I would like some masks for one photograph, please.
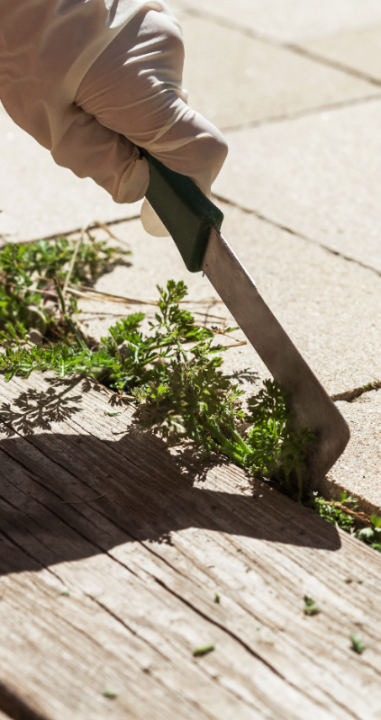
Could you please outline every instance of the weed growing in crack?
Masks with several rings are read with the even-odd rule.
[[[374,549],[381,552],[381,518],[374,514],[369,519],[361,513],[358,512],[358,500],[353,496],[345,492],[341,494],[339,501],[331,500],[329,501],[322,497],[316,492],[312,492],[308,500],[304,501],[304,505],[313,509],[320,517],[353,535],[358,539],[368,544]],[[359,522],[363,524],[365,522],[367,526],[356,530],[356,526]]]
[[[368,544],[373,548],[381,552],[381,518],[374,514],[370,515],[370,520],[371,524],[370,527],[365,527],[358,531],[357,537]]]
[[[306,507],[311,507],[318,515],[329,522],[338,526],[345,531],[350,532],[354,530],[355,517],[358,503],[356,498],[350,495],[345,492],[341,494],[340,501],[327,501],[316,492],[312,492],[309,499],[305,503]]]

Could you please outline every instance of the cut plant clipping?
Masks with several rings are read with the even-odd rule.
[[[304,614],[308,616],[313,616],[318,614],[322,611],[314,599],[306,595],[305,597],[304,595]]]
[[[214,644],[210,644],[196,649],[192,653],[194,657],[199,657],[204,656],[215,650],[215,646]]]
[[[117,692],[116,692],[113,690],[109,689],[105,689],[103,692],[103,696],[111,700],[116,699],[118,696]]]
[[[351,644],[352,650],[358,654],[362,654],[365,650],[365,646],[359,636],[353,633],[350,637]]]

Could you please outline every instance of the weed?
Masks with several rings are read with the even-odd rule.
[[[381,551],[381,518],[374,514],[370,516],[370,525],[357,530],[355,528],[356,519],[358,507],[358,501],[354,496],[349,495],[345,492],[341,494],[340,501],[331,500],[327,501],[316,492],[312,492],[310,497],[304,504],[312,509],[324,519],[356,537],[360,540],[368,544],[377,551]],[[345,581],[349,583],[353,580],[349,578]]]
[[[0,249],[0,340],[7,345],[19,341],[26,341],[29,330],[37,330],[41,336],[56,342],[74,331],[68,318],[76,312],[77,308],[75,299],[70,299],[63,311],[59,290],[63,285],[76,249],[74,245],[66,238],[60,237],[53,243],[43,240],[28,244],[15,244],[11,243]],[[110,247],[106,242],[93,240],[88,242],[82,241],[77,250],[70,276],[71,284],[82,285],[92,283],[99,274],[110,270],[116,259],[129,253],[122,249]]]
[[[381,551],[381,518],[374,514],[373,513],[370,517],[371,526],[363,528],[357,532],[357,537],[368,544],[374,549]]]
[[[355,510],[357,509],[357,499],[345,492],[341,494],[340,501],[327,501],[315,491],[311,493],[310,498],[304,504],[311,508],[324,519],[338,526],[348,532],[353,531]],[[350,513],[350,510],[354,511],[354,515]]]

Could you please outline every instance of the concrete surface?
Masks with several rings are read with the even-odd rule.
[[[282,48],[261,42],[238,31],[201,18],[190,18],[182,20],[186,52],[184,85],[189,92],[190,105],[203,114],[221,129],[264,120],[363,97],[374,95],[375,87],[367,82]],[[205,82],[205,68],[209,81]]]
[[[381,100],[377,100],[330,111],[227,134],[230,151],[224,167],[215,185],[216,192],[235,203],[259,212],[275,222],[377,270],[381,272],[381,247],[379,239],[381,232]]]
[[[176,4],[203,13],[208,13],[215,17],[251,30],[257,33],[284,41],[294,41],[303,38],[314,38],[371,26],[381,22],[381,5],[378,0],[320,0],[316,2],[312,0],[176,0]]]
[[[70,171],[55,164],[49,152],[17,126],[0,105],[0,185],[1,189],[0,204],[0,241],[23,241],[66,232],[97,220],[102,222],[139,215],[141,202],[130,205],[117,205],[105,191],[89,179],[79,179]]]
[[[366,76],[375,80],[381,81],[381,25],[369,29],[340,35],[317,40],[305,43],[301,43],[304,48],[322,57],[356,71],[362,73]]]

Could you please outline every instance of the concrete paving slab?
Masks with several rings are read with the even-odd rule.
[[[1,157],[0,172],[1,197],[0,202],[0,240],[15,241],[22,241],[66,232],[96,220],[103,222],[139,215],[141,203],[122,205],[115,203],[107,193],[90,179],[79,179],[70,171],[55,164],[48,151],[17,126],[0,105],[0,153]]]
[[[313,38],[322,37],[359,28],[365,28],[381,22],[381,5],[378,0],[322,0],[317,2],[302,0],[181,0],[183,7],[205,13],[209,13],[226,21],[250,28],[256,32],[285,41],[291,41],[309,37]],[[180,6],[180,0],[175,1]]]
[[[301,45],[311,52],[359,72],[363,73],[373,79],[381,81],[381,26],[379,26],[370,29],[352,33],[340,34],[339,36],[326,38],[307,43],[301,43]]]
[[[242,206],[257,211],[277,223],[381,272],[381,201],[381,100],[376,100],[356,106],[226,134],[230,149],[228,158],[215,186],[215,191],[222,196]]]
[[[314,61],[283,48],[261,42],[238,31],[200,18],[182,19],[186,53],[184,85],[189,91],[189,104],[222,129],[295,113],[352,99],[373,96],[376,88],[367,82],[355,78],[345,73]],[[204,75],[207,68],[207,83]]]
[[[241,259],[256,280],[261,293],[330,394],[339,393],[368,383],[381,376],[381,316],[373,310],[381,304],[381,279],[371,271],[360,267],[235,208],[222,206],[225,213],[224,232]],[[138,298],[157,298],[156,283],[164,285],[168,279],[183,280],[189,285],[189,297],[196,301],[216,295],[205,277],[187,272],[175,246],[170,239],[153,239],[144,232],[138,221],[130,221],[117,227],[116,232],[121,239],[128,241],[133,251],[132,268],[120,266],[98,280],[96,288],[101,291]],[[345,454],[329,475],[324,487],[327,497],[337,497],[344,490],[358,494],[365,510],[381,508],[380,457],[381,393],[370,392],[354,403],[339,402],[338,406],[352,427],[353,439]],[[232,373],[250,372],[252,377],[241,384],[246,393],[255,392],[268,372],[250,345],[230,349],[225,356],[225,370]],[[88,332],[100,337],[119,316],[109,316],[107,312],[126,314],[146,307],[123,308],[111,303],[91,303],[82,300],[80,305],[86,311],[82,317]],[[222,304],[208,307],[210,313],[228,321],[232,321]],[[202,313],[197,316],[202,322],[206,306],[194,303],[190,309]],[[235,332],[234,337],[239,341],[244,339],[243,333]],[[219,319],[209,316],[209,321],[218,326]],[[148,314],[153,315],[154,308],[148,308]]]
[[[339,409],[346,419],[351,429],[351,440],[346,451],[329,473],[323,485],[323,492],[335,499],[339,499],[341,492],[346,491],[360,498],[360,509],[370,514],[375,513],[381,516],[381,392],[372,391],[363,395],[357,400],[351,403],[345,402],[336,403]]]

